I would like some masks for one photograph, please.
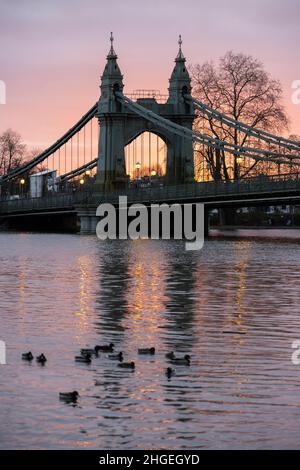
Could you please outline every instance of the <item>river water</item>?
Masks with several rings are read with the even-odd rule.
[[[0,449],[153,449],[300,448],[300,366],[292,363],[292,342],[300,338],[300,260],[298,240],[213,239],[206,242],[202,251],[185,252],[183,242],[141,241],[120,241],[100,242],[95,237],[63,234],[0,233],[1,261],[0,286],[0,339],[7,343],[7,365],[0,365]],[[103,353],[89,365],[75,363],[74,356],[83,347],[112,341],[125,357],[136,362],[136,371],[122,370]],[[178,355],[189,353],[192,358],[190,367],[176,365],[176,375],[168,380],[164,373],[168,364],[164,353],[174,350]],[[21,360],[21,353],[29,350],[36,355],[42,352],[49,358],[44,368],[35,362],[27,363]],[[76,406],[59,401],[58,392],[78,390],[81,396]],[[138,356],[136,349],[153,345],[158,350],[155,356]]]

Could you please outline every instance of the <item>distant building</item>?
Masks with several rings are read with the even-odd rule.
[[[277,206],[269,206],[261,207],[260,206],[259,211],[263,211],[267,214],[269,215],[276,214],[281,214],[283,215],[292,213],[292,206],[288,205],[279,205]],[[244,207],[237,209],[238,214],[239,213],[252,213],[257,211],[257,207]],[[300,206],[297,206],[298,209],[300,209]]]
[[[50,170],[44,170],[44,171],[30,175],[29,177],[30,181],[30,196],[33,198],[41,197],[48,193],[56,192],[57,190],[56,175],[56,171]]]

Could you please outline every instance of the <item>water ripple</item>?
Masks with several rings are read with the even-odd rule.
[[[300,395],[299,368],[291,363],[292,341],[300,338],[299,292],[300,258],[296,241],[222,240],[208,241],[201,252],[185,252],[183,242],[135,241],[101,243],[93,237],[49,234],[0,234],[1,339],[6,341],[8,364],[1,367],[0,386],[0,448],[68,449],[77,448],[133,449],[268,448],[296,448],[300,441]],[[102,353],[90,366],[75,363],[74,358],[80,348],[112,341],[125,355],[126,359],[136,361],[136,371],[122,370]],[[191,367],[175,366],[177,374],[169,380],[164,373],[169,364],[165,352],[172,350],[181,355],[188,353],[192,356]],[[30,349],[36,354],[44,352],[48,358],[46,367],[20,361],[21,353]],[[58,401],[58,391],[76,390],[81,394],[77,406]],[[152,357],[137,356],[138,346],[156,346],[157,354]]]

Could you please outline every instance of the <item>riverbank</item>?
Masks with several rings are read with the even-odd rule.
[[[251,226],[247,227],[243,226],[211,226],[209,230],[209,235],[213,237],[236,238],[265,238],[276,239],[285,240],[283,239],[292,240],[300,240],[300,227],[275,226]]]

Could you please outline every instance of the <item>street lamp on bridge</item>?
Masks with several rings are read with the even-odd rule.
[[[140,179],[140,174],[141,164],[140,162],[136,162],[135,167],[137,171],[137,179]]]
[[[21,194],[23,194],[23,190],[25,183],[25,179],[23,178],[21,178],[20,183],[20,190]]]

